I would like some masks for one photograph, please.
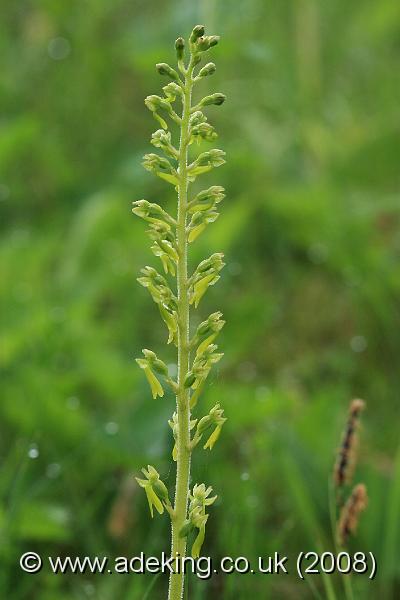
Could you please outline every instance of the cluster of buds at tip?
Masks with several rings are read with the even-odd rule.
[[[191,554],[193,558],[198,558],[205,538],[205,528],[208,518],[208,514],[206,514],[206,508],[214,503],[218,496],[209,497],[212,491],[212,487],[210,485],[207,489],[204,483],[200,484],[195,484],[190,495],[190,500],[188,518],[180,531],[180,537],[187,537],[193,529],[198,529],[198,534],[192,545]]]
[[[143,467],[142,472],[147,479],[143,479],[135,477],[136,480],[141,487],[144,488],[149,506],[151,517],[154,515],[153,508],[155,508],[159,514],[163,514],[165,508],[170,509],[171,506],[167,488],[160,478],[159,474],[153,466],[148,465],[147,469]]]
[[[205,36],[205,27],[202,25],[196,25],[193,29],[189,39],[191,47],[193,54],[205,52],[206,51],[218,44],[220,37],[215,35],[209,36]]]
[[[199,38],[201,38],[205,33],[205,29],[204,25],[196,25],[193,29],[190,36],[189,40],[191,44],[195,44]]]

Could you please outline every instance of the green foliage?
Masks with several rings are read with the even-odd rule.
[[[200,322],[221,306],[227,323],[219,336],[226,355],[204,382],[201,404],[206,416],[217,403],[229,409],[229,420],[212,454],[196,451],[196,479],[210,482],[218,492],[203,548],[205,555],[264,556],[279,550],[292,556],[305,548],[307,523],[294,481],[307,490],[307,510],[326,536],[330,531],[326,488],[350,397],[367,399],[360,455],[360,480],[366,481],[370,502],[352,549],[373,550],[379,563],[375,582],[355,578],[356,600],[395,599],[400,594],[399,537],[395,522],[398,492],[399,311],[399,147],[397,85],[399,6],[393,0],[319,3],[312,0],[270,3],[259,0],[181,3],[175,2],[54,2],[2,2],[0,174],[1,464],[0,486],[1,560],[0,588],[5,598],[143,600],[152,577],[78,576],[51,577],[45,569],[35,576],[22,574],[17,563],[22,552],[36,546],[43,555],[111,555],[160,554],[170,533],[167,519],[149,519],[146,496],[125,488],[125,480],[149,462],[155,465],[170,491],[173,487],[170,454],[173,444],[164,424],[171,416],[172,390],[161,375],[165,397],[152,402],[143,371],[131,367],[142,348],[155,348],[175,378],[174,315],[163,313],[172,330],[156,326],[159,310],[133,279],[147,262],[167,278],[176,267],[169,245],[158,248],[166,217],[148,212],[152,244],[165,265],[149,255],[143,224],[129,217],[130,202],[136,198],[155,199],[167,213],[174,207],[175,190],[139,166],[153,128],[143,111],[143,100],[159,82],[154,63],[175,58],[169,43],[177,30],[185,31],[197,20],[222,33],[216,73],[199,81],[196,102],[220,88],[230,97],[221,111],[210,105],[210,120],[220,134],[229,160],[218,177],[230,196],[218,221],[213,198],[201,198],[192,207],[194,242],[189,245],[194,263],[224,249],[225,275],[202,300]],[[226,600],[285,597],[310,598],[309,588],[292,574],[284,578],[235,575],[205,581],[189,578],[189,593],[195,600],[215,595]],[[200,139],[206,151],[216,142],[208,123],[193,112],[192,152]],[[56,60],[51,42],[60,36],[70,44],[67,56]],[[195,195],[215,182],[209,172],[192,184]],[[165,78],[162,96],[180,98],[176,82]],[[166,587],[163,577],[156,580],[148,598],[157,598]],[[119,529],[110,527],[113,511],[121,517]],[[295,466],[296,480],[284,462],[288,455]],[[316,587],[324,595],[323,582],[316,576]],[[37,459],[27,455],[37,447]]]

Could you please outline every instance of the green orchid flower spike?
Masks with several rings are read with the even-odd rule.
[[[214,110],[226,100],[224,94],[215,91],[192,102],[193,88],[216,73],[216,65],[208,60],[208,54],[219,42],[219,36],[206,35],[204,26],[198,24],[190,34],[188,43],[180,36],[175,43],[177,67],[161,62],[156,65],[157,72],[169,81],[162,87],[163,95],[149,95],[144,102],[160,127],[151,135],[151,143],[157,152],[145,154],[143,164],[144,168],[172,186],[177,194],[177,212],[173,215],[163,206],[143,199],[133,203],[133,213],[147,222],[152,254],[161,261],[162,275],[155,267],[147,266],[142,269],[138,281],[149,292],[159,311],[167,330],[167,341],[177,347],[178,374],[175,381],[169,374],[166,364],[152,351],[145,349],[142,358],[135,359],[148,381],[153,399],[164,398],[165,384],[176,395],[176,405],[169,423],[174,441],[172,455],[176,465],[176,481],[174,503],[170,502],[167,487],[153,466],[142,469],[145,479],[137,478],[137,482],[145,491],[151,514],[168,512],[172,526],[171,555],[174,559],[176,568],[169,581],[168,600],[182,600],[184,589],[184,577],[178,561],[185,557],[192,539],[190,554],[195,558],[200,556],[206,533],[206,526],[209,516],[206,510],[215,501],[216,496],[211,497],[212,488],[197,483],[190,493],[189,484],[192,453],[201,440],[204,449],[212,450],[226,420],[223,410],[218,403],[207,415],[192,418],[192,412],[196,407],[211,369],[223,356],[217,349],[215,341],[225,322],[220,311],[212,313],[192,333],[190,326],[191,309],[197,309],[207,290],[218,281],[224,264],[222,253],[215,253],[201,261],[191,274],[188,273],[189,247],[218,216],[218,206],[225,196],[222,186],[214,185],[192,196],[189,185],[204,174],[226,163],[224,150],[209,147],[218,136],[203,110]]]

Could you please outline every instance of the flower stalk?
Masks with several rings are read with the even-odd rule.
[[[190,491],[191,454],[205,435],[202,448],[211,450],[219,437],[225,418],[218,403],[208,414],[192,420],[191,413],[196,406],[211,368],[222,356],[214,342],[224,323],[221,312],[215,312],[199,325],[192,337],[190,330],[190,307],[197,308],[208,287],[215,284],[224,265],[221,252],[214,254],[200,263],[190,276],[188,270],[188,248],[218,216],[217,206],[225,196],[221,186],[213,186],[200,192],[194,197],[189,197],[189,187],[199,176],[225,163],[225,153],[219,149],[209,149],[193,157],[191,145],[214,141],[217,134],[202,111],[203,107],[220,106],[226,98],[221,92],[208,95],[192,106],[193,87],[204,78],[212,75],[216,69],[214,62],[199,66],[211,48],[217,45],[219,36],[205,36],[204,26],[198,25],[192,30],[187,49],[184,38],[176,39],[177,70],[166,63],[158,63],[156,67],[159,74],[172,80],[163,87],[164,97],[150,95],[144,102],[162,128],[152,134],[151,143],[163,152],[165,157],[152,153],[145,155],[143,164],[145,168],[172,185],[177,193],[178,204],[175,218],[157,204],[142,200],[134,203],[133,212],[150,224],[149,235],[152,242],[151,250],[161,261],[165,277],[152,267],[144,267],[138,280],[150,293],[168,330],[168,343],[174,343],[177,349],[177,381],[172,379],[164,362],[151,350],[143,350],[144,357],[136,360],[147,378],[154,399],[165,396],[161,378],[176,395],[176,408],[169,423],[174,439],[173,458],[176,462],[176,481],[174,503],[170,501],[168,490],[155,468],[150,465],[142,471],[147,479],[137,478],[138,484],[145,489],[151,515],[168,513],[172,526],[171,557],[175,559],[175,568],[169,579],[168,600],[182,600],[184,588],[184,575],[180,567],[182,559],[186,556],[189,533],[198,531],[191,547],[192,558],[200,557],[208,516],[207,509],[217,498],[211,495],[212,487],[197,483]],[[175,145],[166,118],[179,128],[179,144]],[[170,277],[176,278],[175,292],[170,285]],[[180,110],[173,107],[176,102],[180,105]]]

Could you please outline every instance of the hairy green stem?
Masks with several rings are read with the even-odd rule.
[[[190,350],[189,345],[189,313],[188,290],[187,257],[187,248],[188,244],[186,231],[188,179],[187,175],[189,135],[189,123],[193,82],[192,77],[193,66],[191,61],[185,75],[179,154],[178,212],[177,219],[177,245],[179,257],[177,268],[178,302],[178,390],[176,398],[178,421],[177,450],[177,468],[174,513],[172,521],[172,536],[171,557],[182,559],[186,553],[186,537],[180,537],[179,533],[186,520],[189,492],[190,465],[191,459],[190,436],[190,398],[189,389],[184,386],[189,367]],[[183,597],[184,575],[181,568],[176,568],[176,572],[170,575],[168,600],[179,600]]]

